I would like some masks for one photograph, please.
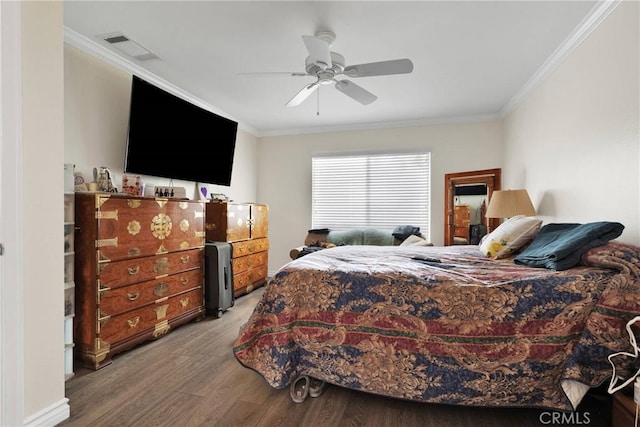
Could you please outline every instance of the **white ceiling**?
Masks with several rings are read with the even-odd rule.
[[[65,40],[71,44],[101,55],[141,76],[170,83],[217,113],[238,121],[241,127],[259,136],[264,135],[355,129],[500,117],[576,44],[602,8],[602,2],[592,1],[475,1],[280,1],[108,1],[64,1]],[[357,78],[352,80],[379,97],[373,104],[363,106],[330,86],[324,86],[298,107],[285,107],[286,103],[304,86],[313,82],[314,78],[283,75],[254,76],[238,75],[249,72],[303,72],[307,53],[301,35],[314,35],[317,30],[331,30],[337,35],[331,50],[344,55],[346,66],[409,57],[415,66],[411,74]],[[114,56],[112,47],[98,36],[119,31],[159,56],[158,60],[142,61]]]

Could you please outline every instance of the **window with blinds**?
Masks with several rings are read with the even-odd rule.
[[[430,153],[416,153],[320,156],[312,158],[312,227],[336,230],[352,228],[377,228],[391,231],[398,225],[411,225],[420,227],[422,233],[430,239]]]

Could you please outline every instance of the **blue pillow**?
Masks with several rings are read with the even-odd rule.
[[[591,248],[602,245],[622,234],[624,226],[617,222],[610,222],[602,221],[583,224],[563,223],[556,223],[548,224],[542,227],[536,237],[529,246],[514,258],[514,263],[534,267],[542,267],[555,270],[566,270],[578,264],[582,255]]]

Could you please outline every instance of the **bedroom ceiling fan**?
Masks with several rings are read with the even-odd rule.
[[[331,51],[330,49],[336,37],[334,33],[329,31],[320,31],[313,36],[303,35],[302,39],[309,54],[305,61],[305,72],[290,72],[284,73],[294,76],[308,76],[315,77],[316,81],[303,87],[285,106],[291,107],[298,106],[321,86],[333,84],[336,89],[360,103],[366,105],[375,101],[378,97],[350,80],[340,79],[336,77],[342,75],[352,78],[412,73],[413,63],[408,59],[400,59],[346,66],[344,57],[338,53]],[[265,74],[263,73],[240,73],[244,74]],[[284,74],[276,72],[267,74]]]

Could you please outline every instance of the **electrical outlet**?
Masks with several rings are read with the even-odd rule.
[[[634,383],[634,402],[638,405],[640,405],[640,377],[637,377]]]

